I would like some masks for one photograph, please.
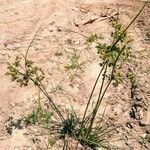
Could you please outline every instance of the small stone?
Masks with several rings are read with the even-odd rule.
[[[80,41],[76,41],[73,43],[79,45],[80,43]]]
[[[142,138],[146,138],[147,134],[142,134]]]
[[[107,15],[102,13],[101,15],[100,13],[100,17],[107,17]]]
[[[96,150],[103,150],[103,148],[98,148],[97,146]]]
[[[147,110],[143,111],[142,117],[142,121],[141,119],[140,123],[142,126],[145,125],[149,125],[150,123],[150,106]]]

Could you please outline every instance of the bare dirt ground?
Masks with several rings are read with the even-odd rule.
[[[45,70],[47,78],[47,87],[58,105],[65,113],[72,106],[81,114],[82,114],[93,85],[99,70],[99,58],[94,47],[89,47],[85,44],[86,38],[92,34],[102,34],[106,39],[112,29],[109,23],[111,17],[119,11],[119,17],[124,25],[127,25],[130,21],[137,13],[143,3],[142,1],[134,0],[86,0],[0,0],[0,89],[0,150],[31,150],[60,149],[59,142],[55,148],[47,147],[48,132],[36,127],[23,127],[21,130],[14,126],[10,135],[7,128],[10,123],[11,117],[15,122],[19,119],[24,117],[34,108],[38,90],[32,85],[26,88],[21,88],[10,80],[5,74],[7,71],[7,61],[11,62],[19,51],[25,53],[36,31],[40,29],[29,51],[29,57]],[[141,142],[138,138],[150,133],[150,49],[150,3],[146,8],[130,29],[129,32],[134,40],[133,45],[133,52],[134,56],[133,61],[127,68],[134,68],[134,72],[137,76],[137,97],[141,105],[137,112],[141,119],[139,120],[131,118],[129,114],[133,105],[138,102],[133,102],[130,97],[130,87],[128,82],[116,88],[110,87],[109,91],[105,97],[105,101],[102,105],[102,109],[107,108],[107,116],[112,119],[119,117],[118,121],[123,127],[122,131],[124,139],[118,144],[119,147],[125,150],[136,150],[149,149],[150,143]],[[69,58],[73,52],[80,54],[79,62],[82,63],[81,69],[76,71],[72,70],[66,71],[65,66],[70,61]],[[96,19],[91,23],[87,22],[92,19]],[[44,98],[44,105],[47,106],[47,102]],[[59,87],[55,92],[55,87]]]

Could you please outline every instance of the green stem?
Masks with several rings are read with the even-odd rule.
[[[101,99],[101,97],[100,99],[103,88],[106,76],[108,64],[107,62],[106,67],[104,73],[104,78],[103,76],[102,82],[99,93],[98,99],[96,103],[95,107],[92,113],[92,116],[88,130],[87,136],[87,138],[92,129],[95,118],[99,108]]]
[[[43,90],[42,92],[43,92],[43,94],[45,94],[46,97],[46,96],[50,103],[51,103],[52,106],[52,105],[54,110],[56,111],[62,121],[64,121],[65,120],[61,112],[60,112],[60,110],[57,108],[56,104],[52,100],[42,83],[41,83],[41,86],[42,86]],[[39,85],[38,88],[41,89]],[[43,91],[44,91],[44,92]]]
[[[42,86],[38,85],[37,86],[42,93],[46,96],[49,101],[49,103],[52,108],[58,115],[62,121],[64,121],[64,117],[63,116],[55,104],[52,100],[48,93],[47,92],[44,86],[42,84],[40,85]],[[34,78],[33,80],[30,76],[31,81],[34,83],[35,83]]]
[[[94,92],[97,84],[101,75],[102,72],[105,66],[105,62],[102,67],[98,76],[94,85],[91,93],[86,107],[83,117],[82,121],[84,121],[87,111],[89,106]]]
[[[88,109],[92,98],[94,92],[97,84],[101,75],[102,72],[105,66],[105,63],[103,63],[103,65],[100,71],[96,80],[92,89],[92,91],[89,98],[86,108],[84,112],[84,113],[81,123],[81,127],[79,131],[79,136],[82,131],[83,126],[86,115]]]

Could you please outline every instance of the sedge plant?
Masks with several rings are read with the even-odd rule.
[[[27,55],[30,47],[32,43],[35,38],[35,35],[27,50],[24,56],[21,52],[22,57],[17,56],[14,63],[8,63],[8,70],[7,75],[11,76],[11,80],[17,82],[21,86],[28,86],[29,82],[32,82],[45,96],[49,101],[49,103],[53,111],[53,114],[57,114],[57,115],[61,121],[60,123],[56,123],[54,127],[55,131],[59,135],[57,139],[64,139],[67,137],[73,138],[78,141],[83,145],[86,145],[94,149],[97,147],[103,147],[109,149],[109,144],[107,141],[107,136],[115,130],[112,125],[106,123],[102,124],[97,123],[96,117],[99,109],[106,93],[108,89],[111,84],[115,79],[115,75],[119,65],[123,62],[128,58],[131,40],[127,37],[127,31],[136,19],[141,13],[147,4],[148,2],[147,0],[138,13],[129,24],[126,28],[123,28],[121,24],[117,21],[113,22],[112,25],[116,30],[111,34],[112,40],[113,38],[112,44],[109,45],[105,44],[97,43],[96,49],[97,48],[99,54],[103,61],[101,64],[101,68],[98,76],[96,80],[89,98],[82,118],[78,117],[78,113],[71,113],[65,117],[60,108],[56,105],[54,100],[52,99],[43,83],[44,77],[44,73],[40,67],[35,66],[35,63],[31,60],[27,60]],[[38,117],[48,117],[48,122],[50,116],[44,112],[40,109],[39,109],[26,119],[30,122],[34,121],[33,124],[40,121]],[[100,78],[102,78],[102,80],[96,102],[93,109],[91,113],[88,114],[93,95]],[[88,41],[91,42],[97,40],[98,36],[94,36]],[[24,65],[22,65],[22,61],[24,58]],[[66,149],[66,145],[65,143],[63,149]],[[109,75],[110,68],[111,71]]]
[[[149,2],[147,1],[142,7],[140,11],[138,13],[124,30],[118,22],[114,22],[113,25],[115,28],[116,29],[114,33],[112,33],[113,40],[112,44],[107,46],[106,44],[99,44],[97,45],[98,53],[100,53],[104,61],[101,64],[101,69],[99,74],[97,78],[91,93],[89,100],[88,100],[82,120],[81,127],[79,131],[79,135],[82,135],[82,133],[84,130],[84,126],[87,126],[88,130],[87,130],[85,138],[88,138],[93,131],[93,126],[95,122],[96,116],[100,107],[102,101],[109,87],[114,80],[114,75],[118,66],[120,59],[121,57],[123,61],[125,56],[126,58],[126,48],[127,50],[131,47],[129,46],[130,42],[130,39],[127,38],[127,31],[129,28],[141,13],[147,4]],[[95,105],[90,115],[88,123],[85,124],[85,119],[86,121],[88,115],[87,114],[92,98],[94,92],[99,79],[102,75],[102,81],[97,100]],[[108,71],[108,67],[111,67],[111,71],[108,82],[106,84],[106,78]],[[104,84],[105,82],[106,86],[104,88]]]

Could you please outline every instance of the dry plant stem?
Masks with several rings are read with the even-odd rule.
[[[102,21],[109,19],[117,15],[118,17],[118,12],[116,13],[111,15],[100,20],[99,21],[99,22]]]
[[[111,83],[113,79],[114,72],[118,61],[121,55],[124,50],[124,48],[123,48],[118,55],[116,59],[112,69],[111,74],[110,80],[107,85],[103,92],[103,93],[100,99],[99,100],[98,106],[97,109],[98,110],[101,103],[105,94]],[[115,45],[116,47],[116,45],[120,40],[121,38],[133,23],[141,13],[145,7],[147,5],[148,1],[146,2],[145,3],[142,7],[140,11],[138,13],[129,24],[120,35],[117,39],[112,45],[110,48],[110,52],[114,47]],[[94,118],[91,119],[91,123],[89,129],[88,136],[90,132],[91,132],[94,121],[97,113],[96,109],[95,111]]]
[[[80,33],[76,31],[74,31],[70,29],[65,29],[65,31],[72,32],[82,36],[86,38],[88,38],[88,36],[84,36],[86,35]]]

